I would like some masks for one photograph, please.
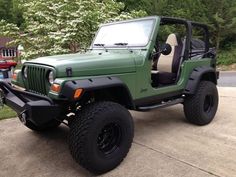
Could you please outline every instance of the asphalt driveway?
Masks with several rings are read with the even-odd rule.
[[[218,82],[218,85],[222,87],[236,87],[236,71],[222,71],[221,70],[220,75]]]
[[[109,177],[130,176],[140,177],[153,176],[174,177],[178,176],[185,177],[199,177],[222,176],[231,177],[236,176],[236,88],[229,88],[220,88],[220,105],[219,110],[215,119],[210,125],[202,127],[195,126],[190,124],[185,121],[181,105],[175,106],[170,108],[160,109],[145,113],[141,113],[133,112],[135,127],[135,138],[130,152],[128,156],[120,166],[114,170],[104,175]],[[21,177],[42,176],[54,177],[61,176],[92,176],[73,161],[69,153],[68,147],[66,142],[68,130],[65,126],[61,126],[58,130],[43,134],[38,134],[26,128],[16,119],[8,119],[0,122],[0,176],[4,177],[8,176]]]

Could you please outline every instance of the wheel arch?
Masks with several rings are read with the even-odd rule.
[[[83,93],[80,98],[76,101],[80,101],[85,100],[90,97],[91,97],[95,98],[95,101],[112,101],[118,103],[122,105],[128,109],[135,109],[132,96],[126,84],[122,82],[119,78],[115,77],[101,77],[103,78],[98,78],[79,80],[75,80],[66,82],[62,89],[61,96],[65,97],[71,101],[75,101],[74,98],[73,97],[76,89],[81,88],[83,89]]]
[[[195,94],[196,91],[200,82],[200,81],[205,80],[203,81],[208,81],[212,82],[217,85],[217,80],[219,76],[219,74],[214,68],[210,67],[198,67],[194,69],[191,74],[188,81],[184,91],[184,94]]]

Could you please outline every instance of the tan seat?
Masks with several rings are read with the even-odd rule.
[[[178,46],[178,43],[177,38],[175,34],[170,34],[167,39],[166,42],[166,43],[170,44],[170,45],[172,49],[171,53],[169,55],[165,55],[161,54],[158,60],[157,64],[157,68],[159,72],[172,72],[172,66],[174,58],[175,50],[176,50],[176,46]]]
[[[166,43],[170,44],[170,45],[172,49],[171,53],[169,55],[165,55],[161,54],[158,60],[157,65],[157,69],[159,72],[157,76],[157,82],[162,85],[166,85],[174,83],[176,79],[180,63],[181,55],[183,47],[182,41],[179,39],[178,38],[176,34],[170,34],[167,39],[166,42]]]

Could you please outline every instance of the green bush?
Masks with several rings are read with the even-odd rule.
[[[217,56],[217,64],[220,65],[229,65],[235,63],[236,63],[236,49],[230,49],[232,50],[228,50],[220,51]]]

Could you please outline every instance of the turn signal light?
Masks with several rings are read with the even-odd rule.
[[[57,93],[60,92],[61,88],[59,84],[52,84],[51,89],[53,91]]]
[[[18,73],[22,70],[15,70],[12,75],[13,76],[11,76],[13,80],[17,80]]]
[[[78,89],[75,91],[74,98],[74,99],[78,99],[81,95],[83,91],[83,89]]]
[[[17,73],[13,73],[12,78],[13,80],[17,80]]]

